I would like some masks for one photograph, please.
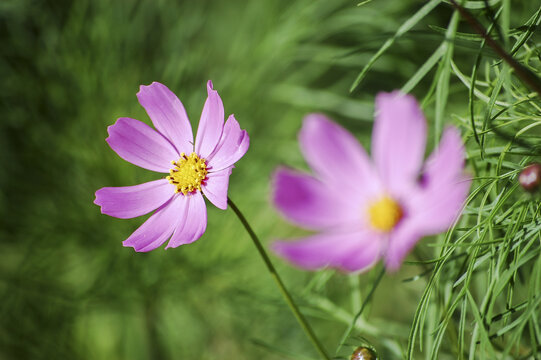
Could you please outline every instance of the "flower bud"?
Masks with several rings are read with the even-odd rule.
[[[527,166],[521,171],[519,175],[518,180],[523,189],[527,191],[532,193],[536,191],[539,187],[541,183],[541,164],[537,163],[534,163]]]
[[[367,347],[360,347],[356,348],[351,357],[350,360],[377,360],[377,354],[371,349]]]

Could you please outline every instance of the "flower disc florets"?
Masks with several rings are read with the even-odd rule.
[[[387,232],[393,229],[403,216],[403,212],[401,206],[394,200],[387,196],[385,196],[380,199],[370,204],[369,211],[370,222],[373,227],[380,231]]]
[[[198,191],[201,191],[201,184],[204,184],[208,173],[206,161],[205,159],[201,158],[193,151],[188,157],[183,153],[178,161],[174,161],[170,162],[176,167],[170,170],[170,176],[165,177],[168,181],[176,186],[176,193],[180,192],[185,195]]]

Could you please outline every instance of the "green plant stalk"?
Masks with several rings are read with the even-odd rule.
[[[485,29],[470,13],[470,12],[460,5],[454,0],[449,0],[453,6],[472,27],[477,32],[485,39],[487,45],[488,45],[507,63],[514,69],[516,74],[522,81],[526,85],[541,96],[541,79],[528,69],[523,66],[504,50],[505,49],[488,35]]]
[[[370,301],[374,293],[385,273],[385,268],[383,267],[378,274],[376,278],[370,291],[363,302],[361,307],[354,317],[348,328],[343,335],[341,339],[337,348],[336,353],[338,353],[342,347],[345,343],[345,342],[351,334],[358,320],[361,316],[365,308]]]
[[[266,266],[277,285],[282,295],[307,336],[323,359],[330,360],[330,358],[310,326],[300,311],[284,284],[272,263],[260,241],[255,233],[242,213],[228,196],[228,204],[239,219],[251,238]]]

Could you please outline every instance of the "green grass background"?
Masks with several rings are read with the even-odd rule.
[[[251,148],[232,173],[229,192],[264,242],[304,234],[279,218],[269,202],[271,171],[280,164],[306,169],[295,138],[305,113],[324,112],[353,132],[368,148],[372,123],[375,93],[405,87],[420,99],[429,119],[431,151],[445,123],[459,125],[467,143],[469,171],[476,177],[472,191],[477,189],[456,232],[425,241],[411,260],[440,259],[430,263],[406,264],[399,273],[385,276],[352,336],[335,356],[347,357],[356,345],[371,344],[383,358],[503,358],[535,355],[540,344],[538,295],[540,269],[536,198],[528,198],[514,184],[517,168],[538,156],[538,148],[518,145],[492,131],[487,119],[502,109],[500,127],[512,136],[518,133],[533,144],[539,139],[534,127],[541,121],[538,99],[519,82],[488,48],[480,51],[480,38],[463,22],[453,24],[451,5],[443,3],[413,23],[410,31],[401,34],[373,66],[353,93],[348,92],[357,75],[384,43],[428,2],[378,0],[359,6],[353,1],[304,0],[212,1],[1,0],[0,5],[0,76],[2,80],[0,137],[0,359],[313,359],[317,356],[284,303],[249,238],[232,212],[208,206],[208,229],[199,241],[176,249],[140,254],[120,244],[144,219],[122,220],[104,216],[92,202],[100,187],[132,185],[157,178],[154,174],[123,161],[105,144],[107,126],[123,115],[151,123],[135,97],[140,85],[158,81],[167,85],[182,101],[195,128],[206,96],[205,81],[212,79],[223,100],[227,114],[233,113],[251,137]],[[273,258],[286,282],[330,353],[334,354],[343,333],[373,285],[378,269],[356,277],[329,272],[305,273]],[[466,3],[487,27],[496,11],[502,11],[497,28],[509,50],[520,35],[529,32],[527,42],[515,55],[535,71],[539,71],[539,33],[524,26],[538,9],[534,1],[491,1],[488,13],[482,0]],[[520,319],[509,337],[489,337],[507,324],[486,323],[475,331],[476,319],[487,319],[526,300],[528,304],[508,314],[508,324]],[[466,86],[479,53],[479,96],[473,96]],[[417,72],[436,51],[442,53],[424,75]],[[476,143],[470,117],[482,139]],[[440,248],[453,250],[443,261]],[[526,239],[515,248],[507,245],[518,239]],[[505,258],[496,257],[501,249],[508,249]],[[462,69],[466,80],[458,78],[456,69]],[[533,230],[535,240],[523,236]],[[487,290],[494,297],[482,299]]]

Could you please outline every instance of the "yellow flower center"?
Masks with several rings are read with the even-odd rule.
[[[170,170],[170,175],[165,178],[172,184],[176,185],[175,194],[180,192],[185,195],[201,190],[201,185],[206,179],[208,174],[206,160],[201,158],[193,151],[188,157],[182,152],[179,161],[170,161],[176,167]]]
[[[370,204],[369,211],[369,216],[371,225],[375,228],[382,231],[387,232],[393,229],[395,225],[399,222],[403,215],[402,207],[394,200],[387,196],[385,196],[376,201]]]

